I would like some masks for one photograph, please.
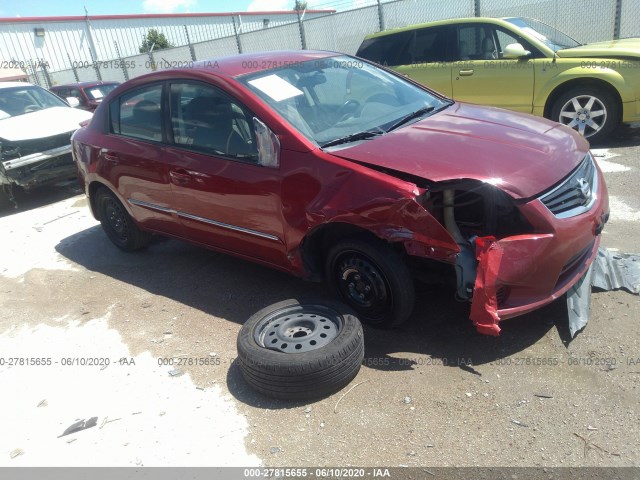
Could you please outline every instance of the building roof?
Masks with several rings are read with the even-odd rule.
[[[193,18],[210,17],[241,16],[289,15],[298,14],[295,10],[287,11],[266,11],[211,13],[186,13],[164,14],[146,14],[114,15],[88,15],[89,21],[108,20],[147,19]],[[30,23],[53,22],[85,21],[88,16],[47,16],[45,17],[0,17],[0,23]],[[306,10],[305,14],[331,14],[337,11],[329,8],[325,10]]]

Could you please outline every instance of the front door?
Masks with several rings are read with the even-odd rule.
[[[458,25],[456,40],[456,59],[452,64],[452,97],[457,101],[494,106],[528,113],[532,112],[534,81],[534,62],[527,59],[503,59],[503,50],[506,45],[520,41],[510,33],[489,24],[477,24]]]
[[[280,191],[280,170],[259,165],[253,122],[253,114],[239,102],[215,87],[202,83],[185,81],[171,83],[170,105],[172,144],[166,151],[170,169],[169,174],[174,194],[175,208],[189,239],[199,243],[276,265],[287,264],[283,236]]]

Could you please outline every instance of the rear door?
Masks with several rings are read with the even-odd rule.
[[[449,55],[447,50],[449,26],[437,26],[418,29],[414,29],[387,35],[381,35],[365,40],[359,48],[357,55],[361,57],[392,68],[402,74],[446,96],[451,96],[451,67],[447,62]]]
[[[104,143],[99,153],[101,173],[113,186],[128,205],[135,219],[146,228],[182,237],[182,227],[173,209],[173,193],[170,185],[166,151],[162,143],[164,138],[162,116],[165,109],[163,98],[164,83],[161,82],[129,91],[112,101],[110,105],[110,134],[104,137]]]
[[[413,30],[406,46],[408,57],[409,62],[397,67],[397,71],[426,86],[446,96],[451,97],[452,91],[451,66],[448,61],[449,55],[447,48],[449,32],[449,26],[438,26]]]

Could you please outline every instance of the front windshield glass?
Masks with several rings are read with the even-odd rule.
[[[579,47],[581,44],[564,33],[544,23],[533,19],[519,17],[517,18],[507,18],[506,20],[519,28],[529,35],[545,44],[554,51],[569,48]]]
[[[358,59],[345,55],[296,63],[284,67],[245,76],[239,79],[304,135],[318,145],[345,143],[362,139],[367,135],[383,134],[404,118],[415,112],[420,111],[416,119],[450,105],[450,101],[438,97],[402,79]]]
[[[118,86],[118,84],[102,84],[104,85],[99,85],[92,87],[87,88],[86,91],[87,96],[92,100],[101,101],[104,97]]]
[[[39,87],[31,85],[25,85],[24,87],[0,88],[0,119],[21,115],[53,107],[68,107],[68,105],[58,97],[52,93]]]

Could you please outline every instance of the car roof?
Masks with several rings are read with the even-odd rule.
[[[226,57],[195,62],[187,67],[184,67],[203,71],[207,71],[230,77],[238,77],[244,75],[261,71],[265,71],[293,64],[307,61],[327,58],[343,54],[327,51],[305,50],[283,50],[235,55]]]
[[[17,87],[34,86],[36,85],[26,82],[0,82],[0,89],[6,88]]]
[[[466,18],[461,18],[449,19],[411,25],[383,31],[367,35],[364,39],[369,39],[405,31],[410,31],[421,28],[448,25],[453,25],[463,23],[489,23],[502,24],[508,20],[506,19],[518,18],[520,17],[504,17],[500,18],[494,17],[468,17]]]
[[[102,85],[119,84],[119,82],[115,81],[87,81],[85,82],[79,82],[53,86],[52,89],[58,88],[81,87],[89,87]]]

